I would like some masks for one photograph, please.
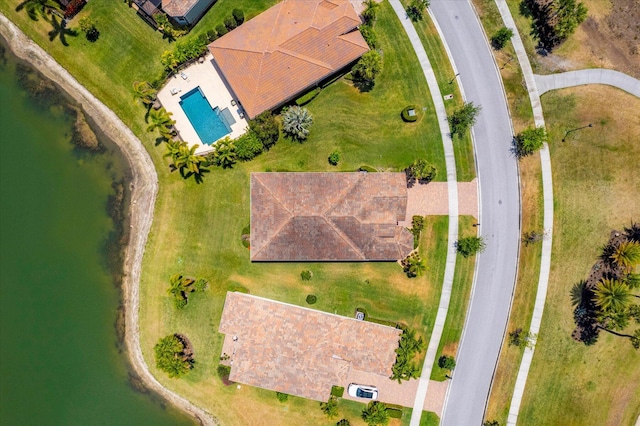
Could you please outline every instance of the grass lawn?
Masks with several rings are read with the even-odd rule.
[[[441,355],[447,355],[455,357],[457,353],[458,344],[461,337],[464,324],[472,285],[475,265],[475,255],[467,259],[458,254],[456,262],[456,267],[454,277],[452,295],[442,337],[435,360],[431,375],[432,380],[444,381],[449,371],[441,369],[438,365],[438,360]],[[472,226],[477,220],[471,216],[460,216],[459,227],[459,234],[460,238],[477,235],[477,228]]]
[[[570,335],[574,327],[569,292],[571,286],[588,275],[601,247],[607,240],[611,229],[620,229],[632,220],[638,220],[640,177],[634,165],[640,161],[640,124],[637,119],[640,100],[616,89],[604,86],[589,86],[544,94],[542,101],[551,141],[551,155],[554,176],[555,214],[552,266],[546,305],[540,334],[520,413],[520,423],[525,424],[562,424],[633,425],[640,412],[640,367],[638,351],[627,340],[602,332],[596,344],[589,346],[574,342]],[[593,130],[572,133],[565,143],[560,141],[567,129],[577,127],[585,123],[594,123]]]
[[[414,23],[414,25],[434,71],[442,95],[453,94],[453,99],[444,101],[446,110],[448,115],[452,114],[454,110],[462,106],[464,102],[457,81],[452,79],[455,75],[443,44],[429,15],[425,15],[424,19]],[[461,138],[456,138],[453,142],[456,165],[457,176],[457,180],[461,182],[470,181],[476,176],[473,149],[470,133]],[[409,2],[405,0],[402,3],[406,6]]]

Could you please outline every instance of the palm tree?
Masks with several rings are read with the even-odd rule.
[[[169,141],[166,145],[166,152],[163,157],[171,157],[173,162],[174,160],[175,162],[175,158],[179,155],[181,146],[185,145],[186,143],[182,141]]]
[[[144,81],[142,82],[134,82],[133,86],[134,92],[134,100],[140,100],[147,108],[151,108],[156,99],[157,92],[148,82]]]
[[[618,246],[610,256],[611,259],[621,268],[626,271],[631,271],[636,265],[640,263],[640,243],[633,241],[625,241]]]
[[[56,1],[52,0],[24,0],[14,9],[17,11],[26,10],[27,14],[32,20],[37,21],[39,17],[43,17],[46,20],[48,20],[48,16],[54,11],[61,11],[60,5]]]
[[[173,113],[167,112],[165,108],[161,108],[157,110],[153,109],[149,110],[149,117],[150,123],[148,127],[147,126],[147,131],[151,132],[157,129],[161,129],[163,128],[168,129],[172,127],[176,122],[170,118]]]
[[[178,153],[174,158],[174,167],[180,170],[181,175],[184,177],[190,176],[192,174],[199,175],[201,172],[201,164],[205,161],[205,157],[195,154],[198,145],[193,145],[190,149],[186,143],[184,143],[179,146]],[[187,175],[183,174],[185,169],[188,171]]]
[[[66,39],[67,36],[71,36],[74,37],[78,35],[77,31],[73,29],[67,28],[64,20],[59,21],[56,15],[52,13],[51,18],[52,30],[48,34],[50,41],[53,41],[57,36],[65,47],[69,45]]]
[[[631,295],[629,288],[624,282],[614,279],[603,279],[597,286],[594,293],[594,301],[601,311],[608,312],[621,312],[625,310],[628,305]]]
[[[309,129],[313,123],[313,118],[308,109],[297,106],[293,106],[284,113],[283,120],[283,131],[289,136],[295,140],[302,141],[308,137]]]

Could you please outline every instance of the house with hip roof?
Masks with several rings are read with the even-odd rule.
[[[357,28],[362,22],[349,0],[284,0],[220,38],[211,43],[208,47],[218,71],[223,77],[248,116],[252,118],[264,111],[274,109],[295,98],[312,87],[353,63],[370,49]]]

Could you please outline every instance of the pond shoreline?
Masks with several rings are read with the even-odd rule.
[[[125,328],[124,339],[131,368],[148,390],[156,393],[178,408],[193,416],[203,425],[217,425],[217,420],[213,416],[179,395],[162,386],[150,372],[142,354],[139,336],[139,285],[143,255],[153,219],[154,208],[158,190],[158,178],[152,160],[141,142],[125,124],[107,107],[94,96],[47,53],[30,39],[0,12],[0,34],[6,41],[14,55],[30,64],[46,77],[55,83],[76,101],[99,128],[101,132],[117,145],[129,165],[130,177],[130,200],[128,214],[130,229],[129,237],[125,250],[122,272],[122,294]]]

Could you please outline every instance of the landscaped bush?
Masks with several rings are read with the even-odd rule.
[[[416,121],[418,117],[417,112],[418,111],[415,105],[411,105],[406,107],[402,110],[401,115],[402,119],[406,122],[414,122]],[[412,113],[409,112],[412,111]]]
[[[206,155],[207,161],[211,164],[224,168],[232,168],[238,159],[234,142],[228,136],[214,144],[214,150]]]
[[[401,409],[395,408],[389,408],[389,406],[386,410],[389,415],[390,418],[394,418],[401,419],[403,414]]]
[[[396,360],[392,368],[392,374],[391,379],[396,380],[400,383],[404,380],[408,380],[412,378],[417,378],[421,368],[415,363],[413,361],[416,355],[421,352],[424,347],[424,342],[422,337],[416,338],[416,331],[405,327],[400,338],[398,349],[396,351]]]
[[[339,398],[343,396],[344,392],[344,387],[340,386],[337,386],[333,385],[331,391],[331,395],[332,395]]]
[[[239,160],[244,161],[248,161],[253,159],[257,156],[262,152],[264,148],[262,142],[258,138],[254,132],[249,131],[234,141],[235,149],[236,154]]]
[[[412,217],[412,227],[410,230],[414,237],[414,249],[418,248],[420,235],[424,227],[424,218],[425,217],[416,215]]]
[[[361,415],[362,419],[370,426],[379,425],[384,425],[388,424],[389,418],[389,413],[387,412],[387,408],[385,404],[379,401],[371,401],[363,411]]]
[[[227,365],[221,364],[219,364],[217,368],[217,373],[220,378],[225,385],[230,385],[234,382],[230,381],[229,376],[231,371],[231,367]]]
[[[317,87],[299,98],[295,101],[296,105],[301,106],[305,105],[312,101],[315,97],[317,97],[321,90],[319,87]]]
[[[218,35],[218,37],[221,37],[228,33],[228,31],[226,27],[224,25],[220,24],[216,26],[216,31]]]
[[[225,26],[227,30],[231,31],[236,28],[238,24],[233,16],[226,16],[224,20],[224,26]]]
[[[403,266],[403,270],[409,278],[414,278],[421,275],[426,270],[426,266],[425,262],[419,255],[415,250],[411,254],[401,261],[401,265]]]
[[[317,296],[311,294],[306,297],[306,302],[311,305],[316,303],[317,301]]]
[[[359,28],[361,34],[367,43],[370,49],[375,49],[378,47],[377,38],[376,34],[373,28],[369,25],[361,25]]]
[[[234,19],[236,22],[237,26],[239,26],[243,23],[245,18],[242,10],[236,8],[232,10],[232,14]]]
[[[456,246],[457,252],[466,258],[481,252],[485,249],[486,245],[484,241],[481,237],[472,236],[460,239],[456,242]]]
[[[300,275],[301,275],[301,279],[304,281],[310,281],[312,277],[312,272],[309,270],[303,270]]]
[[[411,2],[406,8],[406,12],[408,17],[414,22],[422,20],[427,8],[429,5],[429,0],[411,0]]]
[[[424,159],[417,159],[405,170],[407,177],[408,185],[411,186],[417,181],[422,184],[428,183],[434,179],[437,174],[437,170],[434,166],[429,163]]]
[[[355,80],[358,80],[371,83],[375,80],[376,76],[382,72],[383,65],[382,58],[376,50],[370,50],[364,54],[356,64],[352,67],[352,74]]]
[[[323,402],[319,404],[322,412],[324,413],[330,418],[336,417],[338,413],[338,401],[336,397],[331,395],[326,403]]]
[[[266,150],[270,149],[277,141],[280,135],[280,131],[278,123],[275,116],[271,112],[267,110],[249,121],[250,130],[254,132],[263,145]]]
[[[340,152],[336,150],[335,150],[329,155],[328,160],[329,164],[334,165],[332,166],[337,166],[340,160]]]
[[[336,424],[336,426],[351,426],[351,424],[349,420],[347,419],[340,419]]]
[[[160,339],[154,347],[154,351],[156,362],[156,366],[161,370],[168,373],[169,377],[179,377],[190,371],[193,367],[194,360],[191,348],[186,343],[186,338],[177,334],[173,334]]]
[[[94,21],[90,17],[86,16],[79,20],[80,28],[85,34],[87,40],[91,42],[96,42],[100,34],[98,30]]]
[[[247,225],[246,227],[242,229],[241,234],[241,238],[243,246],[247,248],[250,248],[250,225]]]
[[[310,129],[313,124],[313,117],[308,109],[297,106],[293,106],[285,111],[283,114],[283,132],[292,139],[299,142],[305,141],[310,132]]]
[[[218,35],[216,31],[214,30],[208,30],[206,33],[208,41],[211,42],[215,41],[218,37]]]
[[[197,58],[205,53],[207,49],[208,38],[206,34],[202,34],[198,37],[177,41],[173,50],[174,51],[165,51],[161,57],[161,61],[167,71],[173,71],[179,66],[193,59]]]
[[[289,395],[285,393],[277,392],[276,391],[276,396],[279,402],[283,403],[287,401]]]

